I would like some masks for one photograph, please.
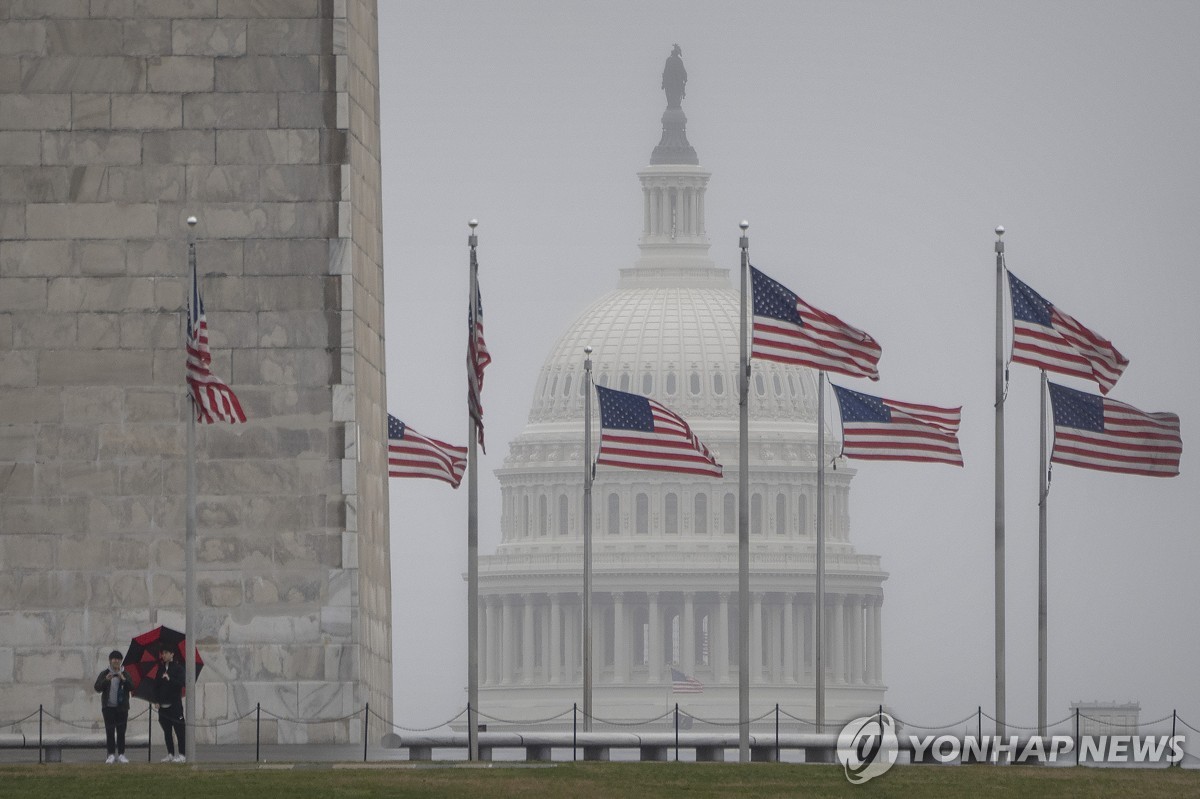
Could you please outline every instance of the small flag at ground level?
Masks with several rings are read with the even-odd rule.
[[[1179,416],[1167,412],[1146,413],[1126,404],[1048,382],[1053,415],[1054,435],[1051,462],[1090,469],[1148,476],[1169,477],[1178,475],[1182,448]]]
[[[683,419],[658,402],[641,396],[595,385],[599,397],[602,431],[601,444],[596,463],[600,464],[637,469],[677,472],[722,477],[722,469],[706,446],[700,442]]]
[[[963,465],[957,434],[961,418],[961,407],[949,408],[900,402],[868,395],[833,385],[841,413],[843,432],[843,454],[847,457],[868,460],[889,460],[945,463],[958,466]]]
[[[438,479],[451,484],[455,489],[459,486],[466,467],[467,447],[454,446],[422,435],[388,413],[388,424],[389,476]]]
[[[474,307],[469,312],[468,326],[469,334],[467,359],[468,373],[468,408],[470,416],[475,422],[478,442],[485,452],[484,441],[483,411],[481,399],[485,368],[490,364],[492,360],[484,339],[483,317],[480,293],[477,284],[475,288]]]
[[[702,693],[704,690],[704,684],[693,676],[688,675],[672,666],[671,670],[672,680],[672,693]]]
[[[1103,393],[1109,393],[1130,361],[1116,350],[1113,344],[1063,312],[1009,272],[1008,274],[1013,320],[1012,361],[1052,372],[1079,377],[1095,382]]]
[[[194,404],[197,421],[207,423],[222,421],[232,423],[245,423],[246,417],[236,395],[229,386],[211,371],[211,353],[209,345],[206,317],[200,292],[194,246],[190,244],[191,288],[188,307],[186,354],[186,379]]]
[[[809,305],[792,292],[754,267],[750,267],[753,295],[753,314],[752,357],[875,380],[879,379],[877,364],[881,354],[881,347],[870,335],[841,321],[836,317]]]

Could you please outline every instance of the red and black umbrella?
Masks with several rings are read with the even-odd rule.
[[[133,696],[148,701],[153,701],[153,685],[161,666],[160,653],[164,648],[174,651],[180,663],[185,663],[186,651],[186,641],[184,633],[165,626],[161,626],[132,638],[123,665],[130,674],[134,685]],[[195,673],[198,678],[203,666],[203,661],[198,650],[195,651]]]

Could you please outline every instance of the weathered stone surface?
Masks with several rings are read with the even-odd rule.
[[[126,267],[129,275],[157,275],[178,273],[180,269],[186,268],[187,258],[186,243],[182,237],[174,240],[128,240],[127,262]]]
[[[211,131],[197,130],[174,130],[170,131],[147,132],[142,138],[143,144],[143,161],[148,164],[212,164],[215,158],[214,135]]]
[[[127,389],[124,407],[126,421],[130,423],[171,421],[181,419],[182,391],[180,386],[157,388],[135,388]]]
[[[192,56],[164,56],[147,60],[147,87],[150,92],[208,92],[213,90],[215,82],[215,74],[214,59],[210,57]]]
[[[36,165],[40,163],[41,155],[41,134],[36,131],[18,132],[0,131],[0,164],[7,165]]]
[[[216,141],[216,162],[222,164],[285,164],[304,163],[315,164],[320,162],[320,135],[313,130],[234,130],[236,131],[218,131]]]
[[[202,202],[247,202],[262,198],[260,173],[258,169],[244,165],[188,167],[187,192],[187,199]]]
[[[46,36],[45,41],[45,54],[56,56],[108,55],[118,56],[127,54],[122,48],[122,21],[115,19],[97,19],[77,18],[50,20],[44,22]]]
[[[112,164],[135,164],[141,161],[141,137],[135,132],[114,133],[105,131],[74,132],[48,132],[43,135],[43,163],[51,165]]]
[[[89,0],[11,0],[6,4],[10,16],[15,19],[74,18],[88,17],[89,5]]]
[[[168,456],[181,456],[185,453],[186,433],[182,422],[159,424],[120,425],[101,424],[98,429],[99,435],[98,446],[101,454],[106,458],[151,456],[155,455]]]
[[[329,21],[317,19],[259,19],[248,21],[247,52],[257,55],[295,55],[310,54],[317,55],[322,53],[322,36],[332,26]]]
[[[320,16],[320,0],[224,0],[221,9],[223,15],[231,17],[260,18],[308,18]]]
[[[83,276],[108,276],[112,277],[123,276],[125,272],[125,241],[74,241],[74,260]]]
[[[64,237],[101,239],[106,238],[150,238],[157,232],[157,209],[154,204],[144,203],[137,204],[93,203],[89,204],[31,204],[27,207],[26,234],[32,238],[47,239]],[[0,298],[0,309],[4,302]]]
[[[172,33],[172,53],[179,55],[223,56],[245,56],[247,45],[247,24],[244,19],[226,18],[224,19],[182,20],[174,23]]]
[[[63,168],[28,166],[9,166],[0,168],[0,201],[54,202],[62,202],[68,198],[68,170]]]
[[[75,317],[37,312],[12,314],[8,318],[12,320],[13,330],[13,345],[17,348],[42,349],[62,349],[76,345],[77,320]]]
[[[239,129],[274,128],[277,123],[277,103],[274,95],[244,91],[188,94],[184,96],[183,109],[184,125],[189,128],[218,128]]]
[[[86,387],[66,387],[61,393],[65,415],[78,423],[123,422],[123,402],[125,391],[121,386],[88,386]]]
[[[157,309],[154,292],[157,279],[146,277],[112,278],[71,277],[50,278],[47,296],[47,310],[54,312],[98,311],[109,312],[132,310],[150,310]]]
[[[141,349],[166,349],[181,346],[182,337],[179,317],[175,314],[166,314],[159,312],[127,313],[120,315],[120,346],[124,348]]]
[[[71,96],[66,94],[43,94],[26,92],[19,94],[0,94],[0,120],[4,120],[4,128],[11,130],[43,130],[66,129],[71,126]]]
[[[37,56],[46,54],[47,36],[47,26],[45,22],[39,21],[9,21],[0,27],[0,55],[9,56]]]
[[[257,325],[258,345],[264,347],[295,347],[324,348],[330,346],[336,337],[333,332],[338,322],[335,312],[315,311],[292,311],[288,312],[264,312],[257,315]]]
[[[129,128],[138,130],[176,128],[181,127],[183,120],[183,95],[171,94],[135,94],[133,95],[113,95],[111,109],[112,127],[118,129]]]
[[[0,311],[32,311],[46,308],[48,290],[46,278],[0,277]]]
[[[137,19],[137,20],[122,20],[122,52],[128,55],[150,56],[157,55],[168,55],[171,51],[171,20],[157,20]]]
[[[218,0],[92,0],[91,9],[92,16],[123,18],[143,18],[148,17],[173,18],[214,17],[218,15]]]
[[[70,270],[70,241],[27,241],[0,241],[0,276],[48,276],[62,274]]]
[[[22,67],[22,90],[26,92],[132,92],[144,89],[146,80],[145,63],[143,59],[121,56],[54,56],[26,60]]]
[[[17,387],[31,387],[37,384],[37,375],[36,356],[31,350],[0,352],[0,388]]]
[[[247,241],[245,247],[245,259],[243,271],[247,275],[322,275],[328,259],[329,245],[328,240],[321,238],[298,239],[291,238],[276,240],[259,239]]]
[[[112,105],[112,94],[96,94],[76,93],[71,95],[71,112],[72,122],[71,126],[74,130],[103,129],[110,127],[112,119],[111,109]]]

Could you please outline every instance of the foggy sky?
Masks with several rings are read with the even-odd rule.
[[[489,454],[480,458],[480,552],[492,553],[499,541],[500,486],[493,474],[526,422],[538,373],[557,336],[636,259],[643,204],[638,177],[661,133],[661,66],[678,42],[689,76],[684,103],[689,141],[712,176],[705,199],[713,261],[736,271],[739,220],[748,219],[751,261],[812,303],[871,333],[883,345],[880,383],[842,379],[843,385],[903,401],[963,406],[963,467],[852,461],[851,540],[860,552],[879,554],[886,572],[883,635],[886,702],[903,720],[933,727],[993,706],[993,534],[994,227],[1006,226],[1007,267],[1056,305],[1114,342],[1132,363],[1109,396],[1148,411],[1174,411],[1183,418],[1182,476],[1157,480],[1055,466],[1049,498],[1049,721],[1066,717],[1071,700],[1140,700],[1143,721],[1178,712],[1200,727],[1197,538],[1200,485],[1191,437],[1200,419],[1198,228],[1200,205],[1199,5],[1181,2],[829,2],[380,2],[388,410],[425,434],[465,444],[465,331],[468,219],[478,218],[480,278],[491,364],[483,391]],[[395,721],[416,728],[448,719],[466,705],[466,492],[432,481],[391,481]],[[1006,408],[1008,720],[1015,725],[1036,725],[1038,374],[1013,364]],[[1051,379],[1095,392],[1077,380]]]

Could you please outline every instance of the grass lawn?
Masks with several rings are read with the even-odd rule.
[[[550,765],[497,764],[493,766],[383,764],[369,765],[333,764],[282,766],[180,766],[26,765],[0,766],[0,796],[27,799],[107,799],[200,797],[222,799],[405,797],[569,797],[573,799],[640,799],[644,797],[931,797],[1140,797],[1200,797],[1200,771],[1176,769],[1005,767],[900,766],[862,786],[849,785],[838,766],[777,764],[611,763],[562,763]]]

